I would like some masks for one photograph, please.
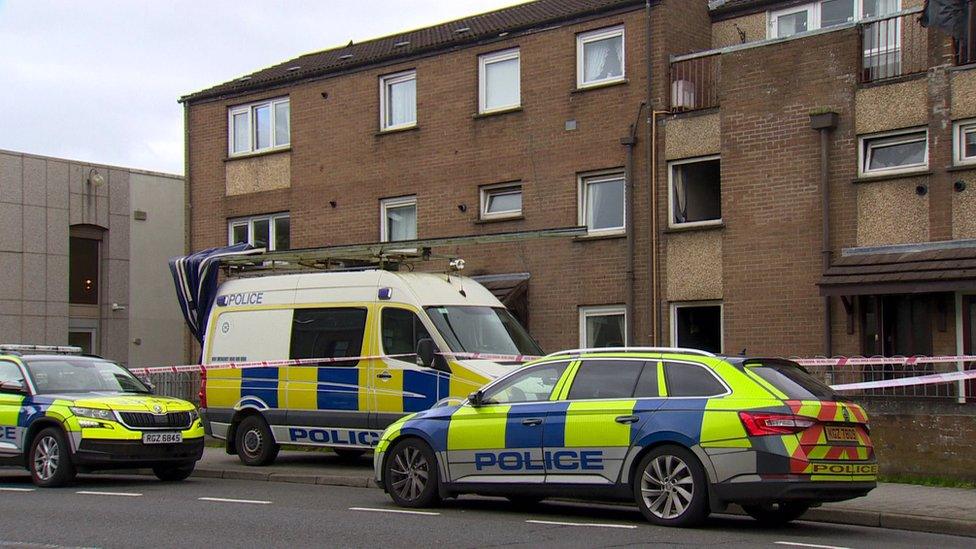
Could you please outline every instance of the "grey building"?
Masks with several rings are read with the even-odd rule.
[[[185,252],[184,180],[181,176],[53,158],[0,150],[0,343],[75,344],[90,352],[133,366],[178,363],[184,356],[184,326],[166,261]]]

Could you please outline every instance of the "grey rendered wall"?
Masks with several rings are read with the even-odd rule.
[[[167,263],[169,258],[184,254],[184,186],[181,178],[135,173],[129,175],[130,201],[130,212],[141,211],[146,213],[146,220],[137,220],[130,214],[129,292],[129,364],[134,367],[178,364],[183,359],[185,326],[176,298]]]

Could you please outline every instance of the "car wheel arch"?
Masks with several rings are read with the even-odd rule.
[[[249,417],[254,416],[260,416],[267,424],[267,420],[258,408],[246,407],[237,410],[232,418],[227,432],[226,445],[226,450],[228,454],[235,455],[238,451],[236,447],[236,434],[239,424]]]
[[[384,453],[381,468],[382,479],[385,486],[387,465],[389,460],[392,455],[392,450],[399,444],[404,441],[413,439],[419,441],[424,444],[430,449],[434,456],[435,460],[437,460],[436,467],[438,478],[442,484],[444,480],[442,473],[442,464],[437,451],[429,440],[417,433],[406,432],[408,433],[402,433],[395,438],[389,441],[388,448],[390,450]]]
[[[55,428],[60,430],[70,445],[72,441],[70,433],[65,427],[63,423],[54,418],[48,417],[42,417],[32,422],[24,435],[22,448],[23,454],[24,466],[29,468],[30,464],[29,462],[30,458],[31,447],[36,436],[42,431],[47,428]]]
[[[714,482],[715,476],[711,463],[706,454],[702,452],[699,445],[692,442],[686,437],[680,436],[676,437],[658,438],[649,442],[645,445],[635,445],[635,448],[639,448],[636,452],[632,452],[628,458],[629,462],[624,470],[628,476],[621,479],[621,484],[631,485],[636,475],[636,470],[644,456],[655,449],[664,446],[676,446],[689,451],[695,456],[702,468],[706,474],[706,479],[710,484]]]

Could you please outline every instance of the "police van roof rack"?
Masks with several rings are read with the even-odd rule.
[[[692,354],[709,357],[716,357],[714,353],[698,349],[677,347],[601,347],[599,348],[587,348],[564,350],[546,355],[547,359],[549,357],[569,354],[574,355],[589,353],[624,352],[642,352],[665,353],[677,353]]]
[[[82,348],[75,346],[56,346],[46,345],[24,344],[0,344],[0,352],[17,354],[20,355],[31,353],[36,354],[58,354],[81,355],[83,350]]]
[[[221,265],[229,276],[259,275],[280,272],[349,271],[373,269],[398,270],[402,266],[438,259],[452,261],[452,268],[458,269],[457,255],[435,254],[433,250],[439,248],[455,248],[461,246],[512,242],[545,238],[568,238],[586,235],[586,227],[568,227],[562,228],[477,235],[349,245],[279,251],[255,251],[222,257]]]

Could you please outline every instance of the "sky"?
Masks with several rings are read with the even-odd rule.
[[[306,53],[425,26],[519,3],[511,0],[195,0],[0,0],[0,97],[5,107],[0,114],[0,149],[179,174],[183,173],[183,109],[177,102],[179,97]]]

